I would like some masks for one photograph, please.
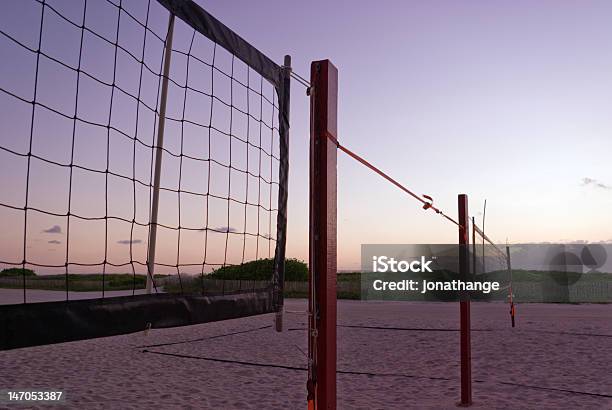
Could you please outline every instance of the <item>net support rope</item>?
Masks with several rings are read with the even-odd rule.
[[[355,153],[342,144],[331,134],[326,134],[327,138],[331,140],[337,147],[340,150],[379,175],[418,201],[423,205],[423,210],[431,209],[435,212],[454,224],[460,226],[458,222],[433,205],[433,202],[430,196],[426,195],[422,198],[406,187],[359,155]],[[291,77],[306,88],[307,95],[310,95],[311,90],[311,86],[310,82],[300,75],[292,71]]]
[[[429,196],[423,195],[424,198],[430,199],[430,201],[422,198],[387,174],[369,162],[340,143],[335,137],[330,134],[326,134],[327,138],[335,144],[339,150],[343,152],[352,158],[376,173],[418,201],[423,205],[423,209],[426,210],[430,209],[455,225],[460,226],[458,222],[433,205],[433,202]]]

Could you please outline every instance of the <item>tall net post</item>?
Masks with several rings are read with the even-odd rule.
[[[482,226],[482,231],[483,235],[482,242],[482,266],[483,272],[486,272],[485,250],[485,239],[484,234],[485,230],[486,210],[486,208],[487,202],[485,198],[484,203],[483,211]]]
[[[509,293],[510,313],[511,317],[511,324],[514,329],[515,325],[515,314],[514,297],[512,285],[512,271],[510,253],[510,248],[507,244],[506,249],[506,255],[507,267],[509,275],[510,282]]]
[[[310,287],[309,308],[309,348],[308,409],[336,409],[336,315],[337,235],[337,145],[333,143],[337,137],[337,117],[338,71],[328,59],[311,63],[311,129],[310,152],[310,238],[309,283]]]
[[[472,227],[472,264],[471,271],[473,276],[475,277],[477,273],[477,267],[476,269],[477,264],[476,259],[476,231],[475,227],[476,225],[475,221],[475,217],[471,217]]]
[[[469,294],[462,293],[460,303],[460,336],[461,392],[461,406],[470,406],[472,402],[471,367],[470,310],[470,303]],[[459,272],[462,280],[468,280],[469,272],[469,238],[468,229],[469,223],[468,202],[468,198],[466,194],[460,194],[458,197],[459,249]]]

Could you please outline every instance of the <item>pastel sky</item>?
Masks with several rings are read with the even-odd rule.
[[[458,193],[468,193],[471,213],[480,221],[483,202],[487,198],[486,231],[499,242],[611,241],[612,171],[607,162],[612,151],[612,26],[608,22],[612,7],[609,1],[381,1],[306,1],[198,1],[203,7],[279,64],[286,53],[292,55],[294,71],[306,77],[312,60],[329,58],[339,69],[339,140],[420,194],[434,196],[436,205],[455,217]],[[457,229],[435,214],[422,211],[418,203],[340,153],[338,165],[338,244],[340,269],[358,268],[361,243],[455,243]],[[308,173],[309,103],[301,84],[292,83],[288,246],[287,256],[307,260],[308,228]],[[32,56],[1,35],[0,86],[31,100]],[[34,148],[60,162],[67,161],[73,122],[43,111],[35,117]],[[42,261],[62,262],[65,255],[65,227],[60,218],[30,217],[30,252]],[[1,145],[26,153],[32,106],[1,93]],[[42,165],[33,168],[33,201],[43,208],[65,213],[65,169]],[[26,1],[3,6],[0,28],[36,49],[40,4]],[[62,60],[77,65],[79,33],[48,11],[42,49]],[[38,98],[69,112],[74,111],[73,73],[44,62],[45,80]],[[3,191],[0,202],[23,207],[24,167],[22,159],[0,151]],[[232,148],[238,167],[253,166],[259,153],[233,143],[202,145],[199,130],[182,132],[194,144],[184,149],[198,155],[224,159]],[[143,110],[137,123],[129,98],[114,97],[113,125],[131,135],[136,132],[152,141],[155,121]],[[72,206],[94,215],[104,211],[104,177],[83,172]],[[93,261],[103,257],[103,227],[73,224],[74,246],[71,255]],[[3,209],[2,259],[19,260],[23,244],[21,211]],[[149,211],[144,201],[133,210],[131,184],[110,183],[111,211],[130,219],[133,212],[145,220]],[[87,136],[80,159],[95,169],[105,168],[106,130],[89,129],[76,133]],[[82,64],[100,77],[113,81],[108,47],[91,35]],[[78,114],[108,120],[108,101],[99,98],[96,84],[82,80]],[[119,223],[112,231],[110,251],[124,261],[129,247],[142,259],[146,246],[146,230],[138,230],[133,246],[124,246],[130,230]],[[112,38],[117,18],[105,2],[89,1],[86,22]],[[210,103],[203,99],[187,105],[196,111],[181,113],[182,90],[170,88],[172,115],[208,124]],[[271,106],[251,92],[229,96],[226,87],[214,92],[246,103],[267,125],[276,126]],[[122,146],[120,135],[113,135],[109,156],[117,172],[131,174],[133,144]],[[241,230],[258,215],[240,219],[245,207],[233,209],[229,225],[221,203],[218,212],[211,209],[212,227]],[[195,232],[182,238],[184,258],[197,262],[203,233]],[[137,92],[138,73],[126,57],[120,76],[124,88]],[[136,26],[120,30],[119,39],[138,56],[139,30]],[[194,191],[203,191],[204,169],[183,169],[183,177]],[[144,58],[159,71],[162,46],[151,39]],[[202,89],[211,89],[210,70],[201,65],[190,78]],[[142,98],[155,106],[158,85],[153,75],[143,87]],[[176,238],[168,235],[160,257],[171,264],[176,255]],[[80,22],[78,2],[48,2]],[[169,155],[162,182],[176,185],[177,165]],[[194,226],[201,226],[201,201],[184,211]],[[260,224],[247,229],[267,236],[274,230],[263,211]],[[236,114],[232,126],[259,135],[259,122],[241,123]],[[184,64],[179,53],[173,61],[173,76],[184,83]],[[232,175],[234,190],[228,194],[239,198],[248,178]],[[189,47],[190,34],[177,27],[176,47]],[[168,131],[169,149],[180,150],[179,129]],[[178,224],[172,211],[175,197],[169,196],[165,216],[169,225]],[[231,58],[219,51],[215,64],[230,70]],[[215,111],[220,129],[228,125],[229,112]],[[228,178],[210,173],[214,187],[224,188]],[[247,70],[235,63],[236,77],[247,82]],[[137,15],[145,1],[124,2]],[[148,182],[146,159],[135,172]],[[162,37],[165,22],[163,14],[153,24]],[[262,143],[274,150],[274,138],[264,132]],[[201,43],[202,59],[209,62],[211,48]],[[269,241],[247,245],[268,249]],[[58,225],[62,233],[42,232]],[[263,94],[274,99],[268,83]],[[249,75],[253,89],[262,85]],[[227,234],[219,234],[220,250]],[[276,193],[258,192],[264,199]],[[241,237],[232,249],[241,250]],[[263,167],[261,175],[270,175],[270,169]]]
[[[339,68],[339,140],[419,193],[430,194],[443,209],[456,216],[457,193],[468,193],[471,213],[480,221],[483,202],[487,199],[486,231],[493,239],[502,242],[606,241],[612,239],[612,169],[609,164],[612,148],[612,29],[607,18],[612,12],[612,3],[605,1],[390,1],[234,2],[206,1],[208,10],[279,62],[285,53],[292,54],[294,70],[307,76],[311,60],[329,58]],[[360,243],[455,243],[458,232],[438,216],[424,213],[415,201],[341,154],[339,161],[338,232],[339,267],[356,267]],[[289,254],[303,255],[306,244],[308,114],[307,101],[296,84],[292,97],[292,128]]]

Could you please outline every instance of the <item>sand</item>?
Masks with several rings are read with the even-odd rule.
[[[272,328],[273,314],[174,329],[159,329],[128,335],[0,352],[0,388],[57,388],[66,391],[66,408],[133,408],[137,409],[210,408],[304,409],[306,405],[306,330],[306,315],[286,314],[285,332],[278,334]],[[474,409],[612,409],[612,305],[566,305],[524,304],[517,307],[517,328],[511,329],[507,305],[499,303],[472,303],[472,338]],[[458,324],[459,311],[457,303],[376,302],[340,301],[338,309],[338,407],[352,409],[390,408],[395,409],[454,409],[459,399],[459,341]],[[286,309],[293,311],[305,311],[305,300],[286,300]],[[387,327],[396,329],[381,330],[367,327]]]

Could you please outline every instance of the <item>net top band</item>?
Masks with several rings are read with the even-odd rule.
[[[195,30],[219,45],[241,60],[249,66],[278,89],[281,83],[281,67],[234,32],[191,0],[156,0],[170,12],[188,24]]]

